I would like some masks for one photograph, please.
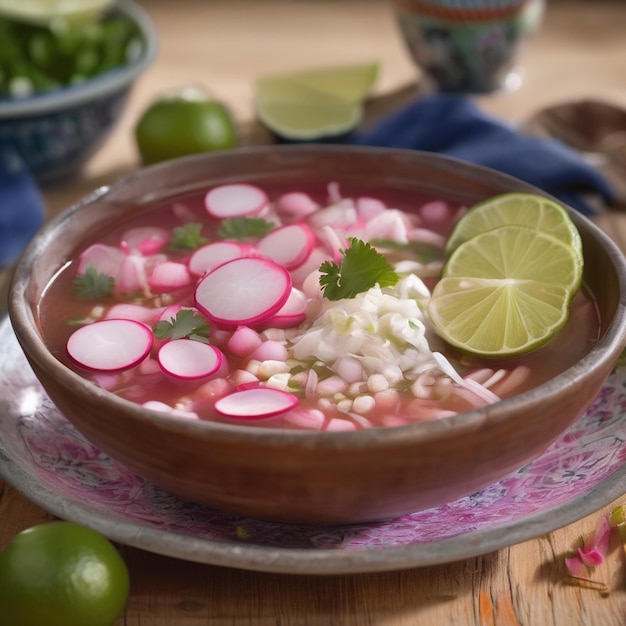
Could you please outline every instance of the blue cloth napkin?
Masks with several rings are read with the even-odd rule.
[[[554,140],[523,135],[513,127],[485,113],[469,97],[449,94],[439,94],[420,98],[404,108],[391,114],[370,128],[360,132],[350,139],[352,144],[420,150],[434,152],[458,158],[495,169],[530,183],[585,214],[593,214],[594,210],[586,199],[590,195],[598,195],[609,206],[615,197],[612,187],[604,177],[585,162],[575,151]]]
[[[44,221],[44,207],[36,183],[19,159],[6,159],[0,159],[0,267],[10,265],[16,261],[26,245]]]

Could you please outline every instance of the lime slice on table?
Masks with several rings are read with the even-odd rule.
[[[459,220],[448,239],[445,251],[449,254],[462,243],[483,232],[505,225],[520,225],[530,227],[550,235],[571,246],[582,259],[582,245],[580,236],[566,209],[554,201],[537,194],[525,193],[507,193],[496,196],[474,206]]]
[[[571,301],[581,285],[583,264],[582,259],[575,248],[546,233],[520,225],[511,225],[496,228],[482,233],[461,244],[452,254],[444,267],[443,276],[434,288],[428,308],[428,312],[438,335],[450,344],[466,352],[482,356],[503,358],[527,353],[544,345],[561,330],[567,321]]]
[[[325,94],[331,97],[352,102],[361,101],[367,97],[377,77],[379,68],[377,63],[368,63],[333,67],[311,69],[289,74],[273,77],[272,81],[281,80],[286,83],[313,90],[321,94]]]
[[[362,117],[362,103],[369,93],[378,73],[378,65],[373,63],[314,69],[294,73],[262,77],[255,83],[255,104],[258,117],[267,127],[281,137],[294,140],[309,140],[339,135],[350,131],[357,127]]]

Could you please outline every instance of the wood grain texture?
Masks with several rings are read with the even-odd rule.
[[[132,588],[127,610],[114,626],[506,626],[624,626],[626,622],[626,557],[615,536],[606,562],[592,574],[594,580],[607,586],[609,594],[565,584],[564,554],[584,536],[592,532],[600,516],[626,500],[626,495],[593,515],[543,537],[476,558],[447,565],[389,573],[326,577],[273,575],[189,563],[121,546],[131,574]],[[395,93],[418,77],[404,52],[384,2],[261,1],[256,2],[184,0],[146,0],[142,3],[154,18],[162,41],[158,60],[136,87],[118,128],[78,179],[47,187],[43,193],[50,215],[63,209],[89,191],[134,169],[138,163],[131,132],[141,110],[157,94],[187,83],[203,83],[232,107],[239,121],[248,124],[252,118],[251,81],[257,74],[313,65],[379,59],[383,68],[377,94]],[[524,54],[525,79],[520,91],[480,99],[481,105],[494,114],[519,122],[545,105],[592,95],[626,106],[626,7],[623,2],[549,2],[544,26]],[[0,550],[16,532],[52,517],[0,482]],[[626,251],[626,215],[609,212],[596,220]],[[246,142],[261,143],[269,136],[253,124],[247,127]]]

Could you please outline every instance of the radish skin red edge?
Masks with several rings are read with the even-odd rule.
[[[256,387],[242,389],[221,398],[214,405],[216,412],[225,417],[244,419],[260,419],[279,415],[288,411],[298,404],[298,398],[293,394],[274,388],[256,386]]]
[[[195,306],[211,321],[229,326],[260,324],[278,312],[288,299],[291,292],[292,280],[288,271],[282,266],[269,259],[262,257],[243,257],[225,263],[213,269],[200,280],[195,291]]]
[[[227,218],[257,215],[261,213],[269,204],[269,199],[266,193],[261,189],[255,186],[243,183],[241,184],[236,183],[218,186],[210,190],[205,197],[205,206],[209,214],[215,217],[223,219]]]
[[[153,346],[154,338],[151,330],[148,326],[141,322],[129,319],[106,319],[91,323],[76,330],[69,338],[66,346],[68,356],[78,365],[88,370],[114,373],[130,369],[143,361],[148,355]]]
[[[291,328],[297,326],[306,319],[307,297],[302,291],[292,288],[288,299],[278,312],[266,320],[262,327],[267,328],[272,327],[279,328]]]
[[[203,342],[183,338],[169,341],[160,348],[157,355],[158,364],[166,374],[179,379],[196,379],[210,376],[221,368],[224,358],[222,352],[214,346]]]

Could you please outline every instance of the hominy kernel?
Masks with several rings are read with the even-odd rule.
[[[268,379],[275,374],[284,373],[288,373],[290,369],[289,365],[285,361],[275,360],[265,360],[260,363],[257,374],[258,378],[263,379]]]
[[[385,376],[381,374],[373,374],[368,377],[367,382],[367,387],[370,392],[375,393],[384,391],[389,388],[389,382]]]
[[[369,395],[360,395],[354,399],[352,407],[353,411],[360,414],[365,414],[372,410],[375,407],[376,403],[375,399]]]
[[[346,413],[350,412],[352,409],[353,401],[349,399],[346,398],[346,399],[339,401],[336,405],[337,410],[341,412]]]

